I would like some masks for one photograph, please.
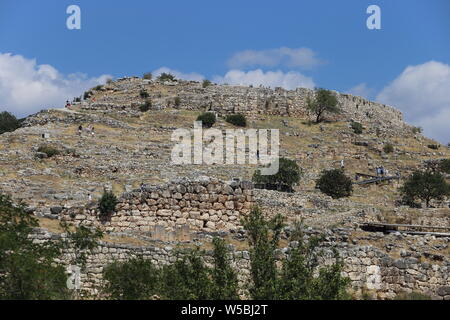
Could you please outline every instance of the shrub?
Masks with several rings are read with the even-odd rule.
[[[212,83],[212,82],[206,79],[204,81],[203,79],[202,86],[204,88],[205,88],[213,84]]]
[[[214,124],[216,122],[216,118],[215,114],[210,112],[206,112],[198,116],[196,121],[200,121],[202,122],[202,126],[206,128],[211,128]]]
[[[156,79],[161,82],[170,81],[174,81],[176,80],[175,76],[171,75],[173,74],[167,73],[161,73],[159,77]]]
[[[435,150],[438,150],[440,147],[440,145],[434,144],[430,144],[429,146],[428,144],[428,148]]]
[[[416,199],[419,199],[425,202],[428,208],[430,203],[431,199],[442,200],[444,195],[448,195],[450,190],[449,186],[446,182],[445,179],[441,173],[428,171],[423,172],[419,171],[416,171],[408,177],[400,191],[403,196],[404,201],[413,204]]]
[[[152,73],[148,72],[146,73],[144,73],[143,78],[144,79],[148,80],[152,80],[153,76]]]
[[[334,169],[332,170],[327,170],[323,171],[320,177],[316,183],[316,187],[326,194],[336,199],[337,198],[347,197],[350,196],[353,190],[352,183],[351,179],[346,176],[342,170],[338,169]]]
[[[98,85],[92,89],[95,91],[98,91],[102,89],[103,87],[103,85]]]
[[[178,97],[176,97],[174,101],[175,106],[178,107],[179,107],[181,103],[181,99]]]
[[[113,83],[113,79],[109,78],[106,80],[106,84],[112,84]]]
[[[422,133],[423,129],[420,127],[412,127],[412,131],[414,134],[421,133]]]
[[[6,132],[12,132],[19,128],[20,126],[20,121],[12,114],[6,111],[0,113],[0,134],[2,134]]]
[[[39,147],[37,151],[41,153],[45,153],[46,154],[48,158],[50,158],[61,153],[59,150],[52,146],[47,145],[43,145]]]
[[[442,173],[450,174],[450,159],[444,159],[439,162],[439,171],[444,172]]]
[[[145,99],[149,97],[149,93],[144,89],[142,89],[139,94],[142,99]]]
[[[384,145],[383,150],[386,153],[390,153],[394,152],[394,146],[392,144],[388,143]]]
[[[339,113],[340,111],[338,105],[338,101],[335,95],[331,91],[324,89],[320,88],[315,90],[315,94],[313,99],[308,97],[307,102],[307,107],[316,117],[316,123],[322,122],[326,113]]]
[[[152,103],[151,100],[147,99],[144,104],[142,104],[139,108],[139,109],[141,112],[145,112],[149,111],[152,107]]]
[[[285,191],[291,191],[294,184],[298,183],[302,175],[302,171],[294,160],[283,158],[279,158],[279,169],[277,173],[273,175],[261,175],[261,170],[256,170],[253,176],[253,181],[257,184],[263,184],[264,188],[271,189],[275,189]]]
[[[141,257],[124,262],[114,262],[106,267],[103,272],[103,277],[107,282],[103,290],[107,294],[110,299],[119,300],[147,300],[159,292],[159,270],[155,268],[151,260],[145,260]]]
[[[99,202],[100,218],[105,218],[111,214],[115,211],[115,208],[118,202],[117,198],[111,191],[107,191],[105,190]]]
[[[362,134],[363,131],[363,127],[361,123],[357,122],[352,122],[351,124],[351,128],[352,128],[355,134]]]
[[[246,127],[247,124],[245,116],[241,114],[235,114],[233,115],[228,115],[226,118],[226,122],[227,122],[236,126],[242,127]]]

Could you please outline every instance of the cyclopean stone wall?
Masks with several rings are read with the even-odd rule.
[[[187,226],[190,230],[197,230],[209,232],[213,231],[237,229],[240,224],[240,219],[249,212],[254,203],[253,196],[253,186],[251,182],[239,181],[223,182],[213,178],[204,177],[194,181],[184,179],[157,186],[144,185],[139,189],[122,195],[116,207],[116,212],[105,219],[101,219],[97,203],[93,203],[83,208],[72,208],[64,209],[60,215],[61,220],[72,222],[76,225],[99,227],[105,231],[112,232],[132,231],[137,232],[151,232],[157,229],[165,228],[171,230]]]
[[[373,298],[384,299],[392,299],[401,293],[414,291],[424,293],[435,299],[441,299],[450,300],[450,280],[449,276],[450,262],[446,258],[438,262],[421,262],[417,259],[412,257],[394,258],[372,246],[362,246],[344,242],[336,242],[332,241],[324,244],[325,259],[321,263],[326,264],[333,262],[333,254],[331,249],[336,248],[344,262],[344,268],[343,275],[349,277],[351,281],[351,287],[354,297],[361,297],[364,292],[370,292]],[[138,246],[100,242],[97,247],[87,257],[87,264],[81,275],[81,288],[96,296],[102,283],[102,271],[105,266],[115,261],[126,261],[132,257],[141,256],[152,261],[158,267],[174,262],[180,254],[171,243],[155,242],[155,245],[145,246]],[[245,285],[250,277],[250,257],[248,251],[242,251],[232,250],[230,257],[232,266],[237,273],[242,297],[246,297]],[[33,237],[37,243],[51,240],[61,236],[47,232],[40,228]],[[291,247],[286,247],[278,251],[278,257],[282,258],[288,255]],[[67,265],[74,250],[66,249],[63,260]],[[206,264],[212,263],[211,252],[207,252],[205,259]],[[295,245],[293,241],[290,246]]]
[[[313,90],[305,88],[298,88],[294,90],[286,90],[282,88],[275,88],[228,85],[219,85],[213,84],[204,88],[200,82],[193,81],[159,82],[132,77],[124,78],[106,85],[97,94],[95,98],[80,103],[81,108],[87,110],[121,111],[126,110],[130,112],[137,111],[143,100],[140,96],[141,89],[147,91],[153,109],[160,109],[171,108],[204,111],[213,111],[220,115],[240,113],[250,117],[262,115],[272,115],[296,117],[305,117],[309,115],[307,107],[307,99],[313,95]],[[369,128],[377,128],[383,132],[401,132],[408,127],[403,121],[403,114],[398,110],[386,105],[370,101],[358,96],[336,92],[342,112],[338,115],[329,115],[330,119],[353,120],[366,124],[370,123]]]

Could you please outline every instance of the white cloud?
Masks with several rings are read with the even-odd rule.
[[[175,76],[175,78],[185,80],[197,81],[201,81],[206,78],[202,75],[197,73],[183,73],[177,70],[171,69],[166,67],[162,67],[158,69],[152,72],[152,73],[154,77],[158,77],[161,73],[169,73]]]
[[[313,79],[305,76],[300,73],[291,71],[286,73],[279,71],[269,71],[265,72],[259,69],[246,72],[239,70],[231,70],[226,73],[225,76],[216,76],[213,80],[218,83],[225,83],[233,85],[245,85],[243,86],[251,85],[258,86],[260,85],[268,87],[282,87],[289,90],[295,89],[299,87],[314,88],[315,86]]]
[[[63,106],[66,100],[70,100],[74,97],[81,95],[84,91],[97,85],[105,83],[110,76],[104,75],[97,78],[88,78],[87,75],[80,73],[72,74],[65,76],[53,67],[49,65],[38,65],[35,59],[28,59],[20,55],[13,55],[9,53],[0,53],[0,110],[7,110],[21,117],[38,111],[44,109]]]
[[[308,48],[301,48],[295,49],[284,47],[275,49],[263,50],[258,51],[254,50],[247,50],[236,53],[229,59],[228,64],[231,68],[239,68],[259,66],[274,67],[278,66],[297,67],[309,69],[321,64],[324,62],[316,57],[316,53],[312,50]]]
[[[382,90],[376,98],[380,102],[394,106],[404,112],[406,120],[416,125],[423,127],[425,134],[444,143],[450,142],[450,66],[440,62],[430,61],[423,64],[414,66],[409,66],[391,83]]]
[[[347,93],[357,96],[359,96],[368,99],[372,96],[374,90],[372,88],[368,87],[366,83],[361,83],[347,90]]]

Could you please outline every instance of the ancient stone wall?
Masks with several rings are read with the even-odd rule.
[[[352,291],[355,297],[361,297],[362,293],[367,292],[372,293],[374,298],[383,299],[393,299],[398,294],[412,291],[424,293],[435,299],[450,299],[450,281],[449,277],[450,261],[445,259],[437,262],[422,262],[413,256],[404,256],[396,259],[372,246],[353,245],[350,243],[330,241],[324,245],[325,259],[321,262],[325,265],[334,261],[331,248],[336,248],[344,262],[344,268],[343,275],[350,278]],[[81,273],[81,287],[95,295],[102,283],[102,271],[105,266],[115,261],[126,261],[132,257],[141,256],[152,261],[158,267],[175,262],[180,253],[170,244],[159,243],[152,246],[139,247],[138,246],[100,242],[98,246],[88,255],[86,267]],[[246,296],[245,286],[250,276],[250,259],[249,252],[233,250],[231,256],[231,265],[236,270],[241,288],[241,293]],[[48,241],[58,236],[45,231],[41,230],[33,236],[36,242]],[[68,264],[74,251],[68,248],[62,260]],[[279,249],[279,259],[288,255],[291,247]],[[206,263],[211,264],[211,252],[207,252]],[[296,244],[291,242],[290,246]]]
[[[120,197],[115,213],[105,219],[101,219],[98,205],[94,203],[83,208],[65,208],[60,215],[61,219],[80,225],[99,227],[105,231],[120,232],[125,231],[148,232],[153,233],[155,229],[163,227],[169,230],[187,227],[191,230],[212,231],[238,229],[241,217],[249,212],[253,204],[253,186],[251,182],[241,181],[223,182],[213,178],[204,177],[193,181],[186,179],[182,179],[158,186],[143,185],[140,189],[124,194]]]

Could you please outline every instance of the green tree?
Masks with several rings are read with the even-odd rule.
[[[216,121],[216,117],[214,113],[210,112],[205,112],[198,116],[196,121],[200,121],[202,122],[202,126],[206,128],[210,128],[214,125]]]
[[[175,76],[169,73],[163,73],[165,72],[161,73],[157,79],[160,82],[170,81],[174,81],[176,80]]]
[[[252,298],[258,300],[272,300],[277,297],[278,275],[275,252],[278,246],[283,225],[283,220],[280,214],[269,221],[265,220],[263,214],[259,208],[255,207],[248,216],[243,219],[242,224],[247,232],[247,236],[250,248],[251,283],[249,291]]]
[[[409,176],[400,190],[404,200],[408,203],[413,204],[415,200],[419,199],[426,202],[426,207],[430,207],[430,201],[434,199],[437,200],[442,200],[444,196],[449,195],[449,186],[446,182],[444,177],[441,173],[437,172],[425,171],[415,171]]]
[[[153,76],[152,73],[148,72],[146,73],[144,73],[143,78],[144,79],[148,80],[152,80]]]
[[[100,216],[101,218],[105,218],[107,217],[115,211],[115,208],[118,202],[118,200],[116,196],[115,196],[113,192],[104,190],[102,197],[99,202],[99,206]]]
[[[326,194],[336,199],[350,196],[353,190],[352,183],[351,179],[347,177],[341,169],[334,169],[330,170],[326,170],[322,172],[320,177],[316,183],[316,187]]]
[[[162,287],[161,294],[164,299],[179,300],[206,300],[211,299],[213,284],[210,275],[210,271],[204,264],[201,257],[200,250],[197,248],[170,265],[166,266],[162,269]]]
[[[262,175],[260,170],[256,170],[254,174],[252,179],[254,183],[267,185],[268,187],[275,186],[277,189],[282,190],[286,189],[288,190],[292,190],[293,185],[299,182],[302,175],[302,171],[294,160],[292,160],[281,157],[279,160],[279,169],[277,173],[273,175]]]
[[[105,281],[103,291],[110,299],[117,300],[145,300],[150,299],[153,295],[158,294],[160,289],[159,286],[160,271],[154,266],[150,260],[146,260],[141,257],[137,257],[124,262],[114,262],[106,267],[103,272],[103,278]]]
[[[230,262],[227,256],[229,252],[228,251],[224,240],[217,237],[213,239],[214,251],[213,255],[214,261],[214,265],[212,270],[211,270],[213,286],[211,299],[216,300],[238,300],[239,298],[237,291],[238,289],[238,283],[237,276],[230,264]]]
[[[361,123],[357,122],[352,122],[351,124],[351,128],[352,128],[355,134],[362,134],[363,131],[363,127]]]
[[[29,237],[34,228],[38,226],[38,220],[26,212],[23,204],[15,205],[11,201],[10,197],[0,194],[0,299],[27,300],[41,300],[66,299],[70,297],[70,293],[66,285],[67,277],[64,266],[55,261],[60,255],[60,244],[50,241],[42,243],[34,243]]]
[[[210,80],[205,79],[204,81],[203,79],[202,86],[204,88],[205,88],[211,85],[212,84]]]
[[[19,128],[20,126],[20,121],[12,114],[6,111],[0,113],[0,134],[2,134],[6,132],[12,132]]]
[[[236,126],[242,127],[246,127],[247,126],[247,122],[245,116],[241,114],[234,114],[232,115],[228,115],[225,120],[227,122]]]
[[[339,113],[340,111],[338,105],[338,101],[335,95],[331,91],[321,88],[316,89],[313,98],[308,97],[307,102],[307,107],[316,117],[316,123],[319,123],[323,121],[326,113]]]

